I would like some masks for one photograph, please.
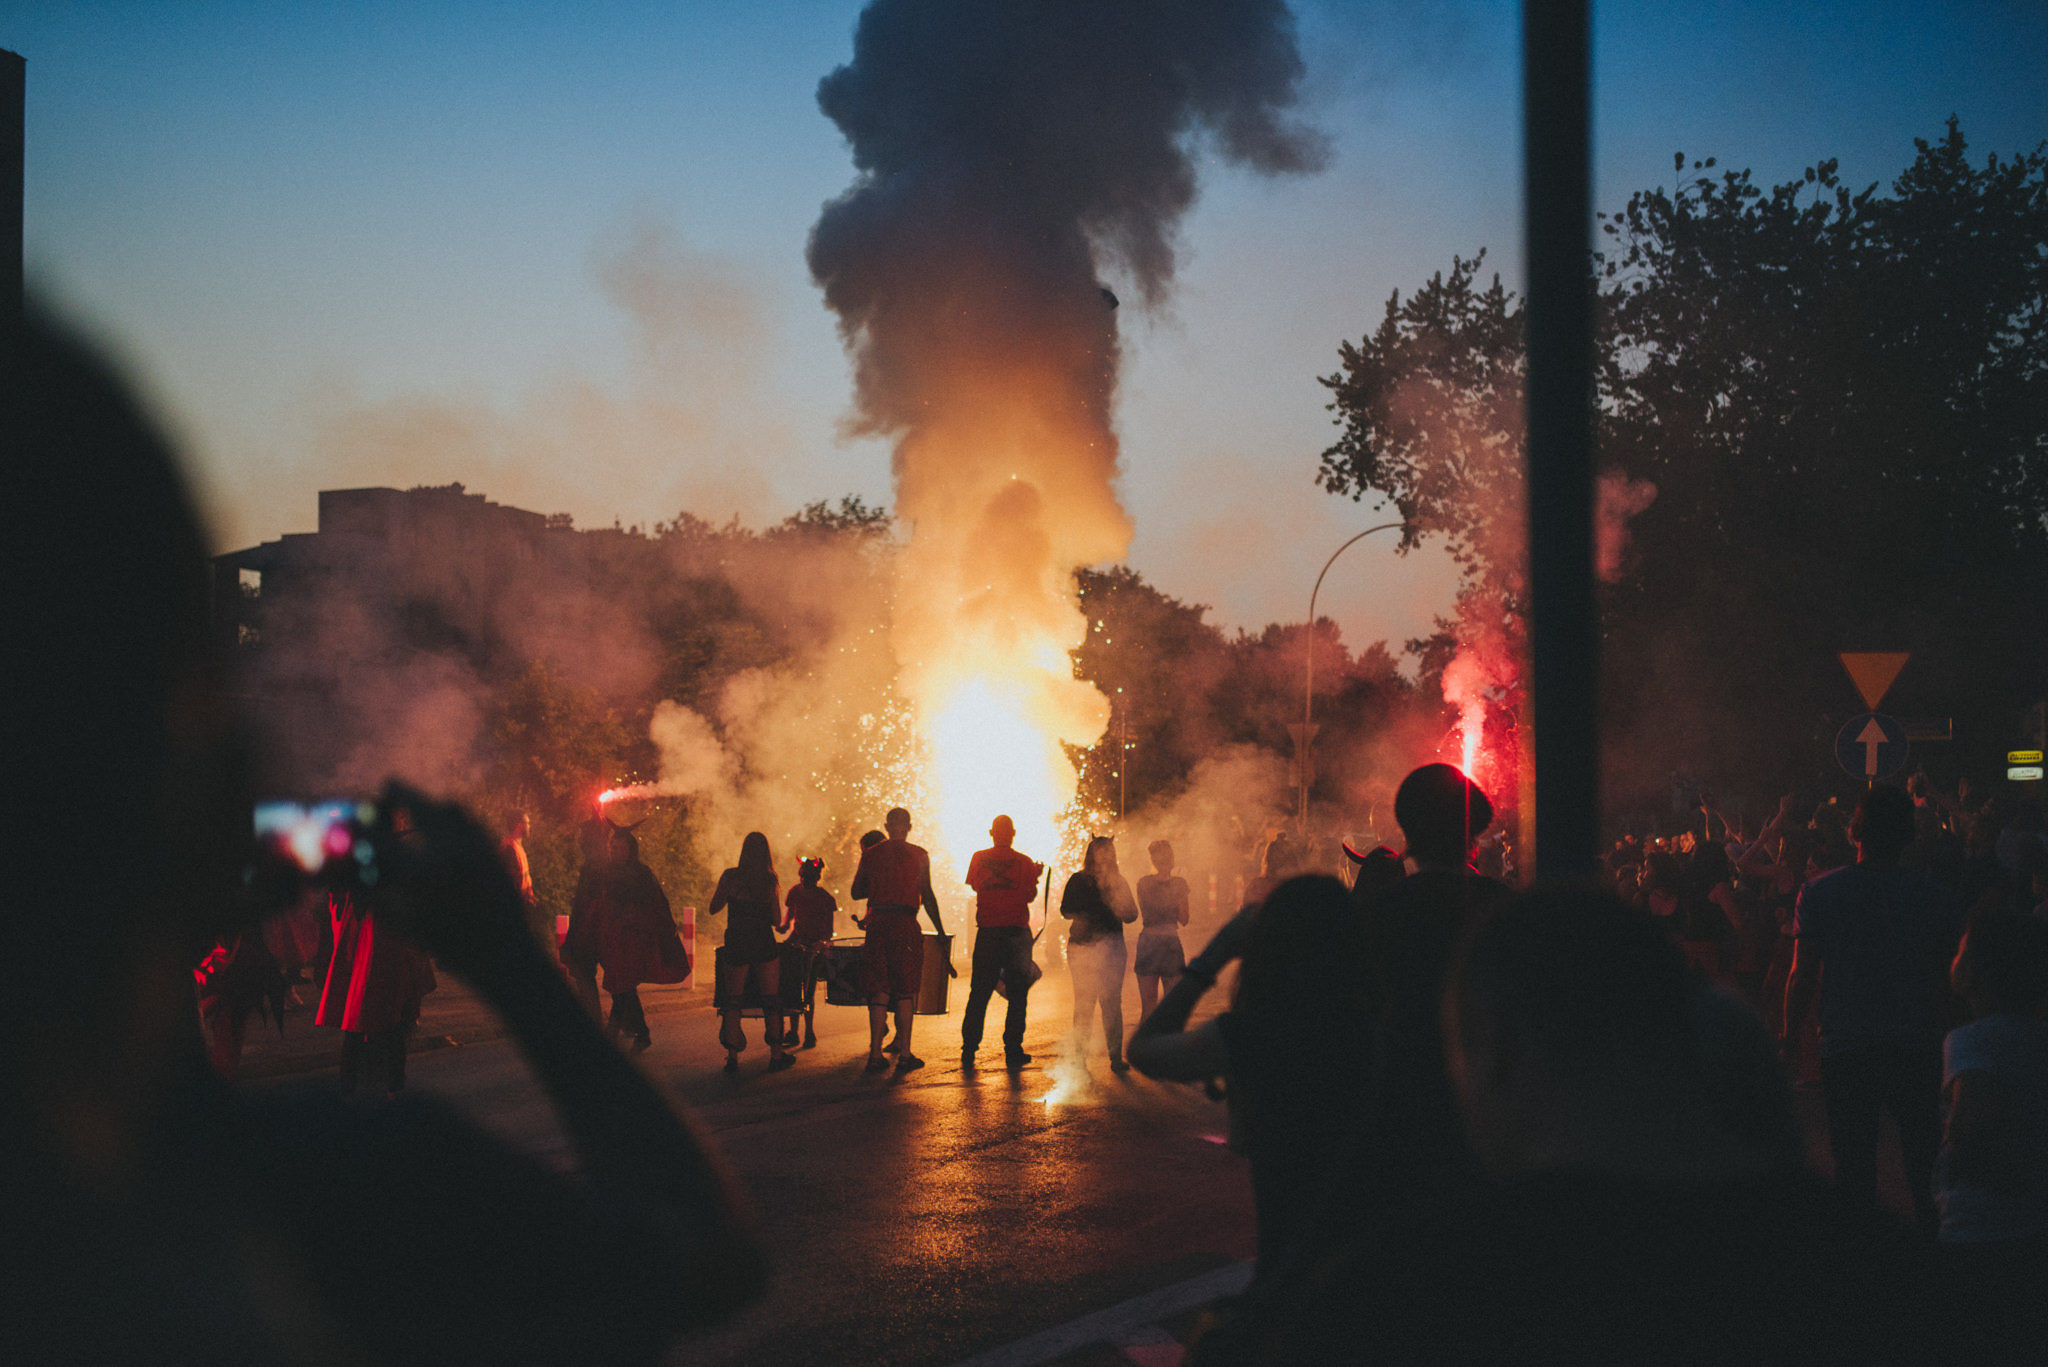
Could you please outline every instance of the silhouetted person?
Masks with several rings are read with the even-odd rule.
[[[801,948],[803,1034],[801,1048],[814,1048],[817,1043],[814,1023],[818,957],[835,934],[837,902],[832,893],[819,885],[824,866],[820,858],[807,858],[800,861],[797,882],[791,885],[784,902],[784,918],[778,929],[788,929],[791,937]]]
[[[1074,1047],[1077,1057],[1086,1058],[1093,1020],[1099,1008],[1112,1071],[1122,1073],[1129,1069],[1124,1057],[1121,989],[1128,961],[1123,925],[1137,919],[1138,907],[1129,886],[1119,871],[1113,838],[1099,835],[1087,842],[1082,869],[1071,876],[1062,892],[1061,916],[1071,921],[1066,952],[1072,981]]]
[[[1334,878],[1312,874],[1283,881],[1257,906],[1242,910],[1192,961],[1131,1038],[1131,1064],[1150,1077],[1191,1083],[1223,1077],[1230,1112],[1232,1147],[1247,1155],[1257,1213],[1258,1277],[1270,1276],[1328,1193],[1335,1165],[1343,1160],[1356,1133],[1372,1052],[1368,1004],[1330,966],[1358,964],[1363,955],[1363,926],[1342,885]],[[1229,962],[1242,956],[1235,999],[1229,1010],[1190,1031],[1184,1028],[1194,1006]]]
[[[1786,991],[1783,1043],[1789,1056],[1807,1012],[1818,995],[1821,1072],[1836,1182],[1859,1199],[1876,1202],[1879,1117],[1888,1109],[1898,1128],[1904,1170],[1919,1225],[1931,1235],[1937,1222],[1930,1184],[1938,1141],[1945,972],[1961,934],[1960,912],[1954,896],[1926,873],[1899,868],[1898,858],[1915,837],[1912,801],[1898,788],[1879,785],[1868,790],[1856,807],[1847,832],[1858,849],[1858,862],[1810,881],[1798,897],[1794,920],[1795,949]]]
[[[999,981],[1008,1004],[1003,1035],[1006,1066],[1016,1070],[1031,1060],[1023,1048],[1029,990],[1037,976],[1029,914],[1045,867],[1014,849],[1015,825],[1008,815],[998,815],[990,827],[991,846],[972,855],[965,881],[976,894],[976,931],[968,997],[962,1022],[962,1067],[972,1069],[985,1026],[986,1009]]]
[[[1433,763],[1409,773],[1396,792],[1395,811],[1415,871],[1391,885],[1363,909],[1367,950],[1364,976],[1380,1023],[1380,1059],[1358,1173],[1369,1193],[1363,1218],[1384,1218],[1401,1204],[1435,1202],[1472,1177],[1472,1169],[1445,1075],[1438,1005],[1452,952],[1473,921],[1511,895],[1506,885],[1479,875],[1465,861],[1472,844],[1492,822],[1493,808],[1487,797],[1460,769]]]
[[[1952,983],[1969,1007],[1972,1020],[1948,1033],[1943,1050],[1943,1131],[1934,1184],[1941,1247],[1964,1310],[1963,1341],[1986,1361],[2020,1363],[2038,1360],[2048,1339],[2048,1308],[2041,1291],[2048,1269],[2048,1023],[2041,1018],[2048,1001],[2048,924],[2032,915],[2000,910],[1973,919],[1953,966]]]
[[[1779,1364],[1936,1362],[1951,1333],[1925,1256],[1895,1228],[1802,1171],[1793,1113],[1766,1034],[1741,1002],[1690,977],[1682,953],[1658,928],[1602,891],[1542,888],[1482,917],[1453,971],[1442,1012],[1462,1131],[1485,1176],[1454,1199],[1414,1209],[1394,1227],[1359,1226],[1346,1248],[1300,1269],[1281,1310],[1251,1343],[1226,1342],[1234,1356],[1197,1352],[1196,1361],[1524,1364],[1532,1362]]]
[[[652,870],[639,858],[637,837],[622,829],[612,836],[613,856],[607,868],[609,914],[604,923],[597,956],[604,969],[604,987],[612,1002],[607,1024],[608,1034],[631,1039],[633,1052],[641,1052],[651,1046],[651,1032],[638,989],[644,983],[679,983],[688,977],[692,968],[675,926],[671,906]]]
[[[552,946],[556,943],[552,921],[541,913],[525,843],[531,831],[530,819],[525,811],[515,811],[506,816],[499,848],[510,878],[518,891],[536,935],[544,945]]]
[[[720,1040],[728,1052],[724,1071],[737,1072],[739,1054],[745,1047],[740,1001],[751,978],[763,1007],[765,1037],[770,1051],[768,1071],[778,1071],[794,1065],[795,1057],[787,1048],[781,1004],[781,944],[774,933],[778,920],[778,881],[766,835],[757,831],[745,835],[737,864],[721,873],[706,914],[729,910],[725,941],[717,956],[719,993],[725,1004],[721,1013]]]
[[[321,1088],[234,1092],[211,1074],[199,1045],[191,969],[206,945],[250,929],[270,903],[251,899],[251,793],[209,660],[205,545],[169,459],[117,385],[64,341],[0,322],[0,446],[9,460],[4,543],[19,572],[0,602],[0,633],[35,648],[0,651],[0,749],[10,765],[0,807],[10,948],[35,965],[93,964],[94,972],[22,972],[0,996],[0,1199],[14,1256],[0,1285],[0,1360],[21,1362],[654,1362],[676,1331],[725,1316],[762,1287],[764,1262],[740,1225],[720,1171],[676,1111],[602,1038],[529,934],[493,838],[455,810],[397,790],[384,800],[416,821],[418,845],[396,850],[394,918],[499,1014],[553,1100],[582,1172],[566,1177],[427,1097],[358,1109]],[[121,776],[123,820],[82,822],[79,812],[103,809],[108,774]]]
[[[870,1048],[866,1071],[879,1072],[890,1067],[882,1046],[892,1005],[896,1019],[897,1077],[924,1066],[912,1051],[912,1029],[923,977],[924,945],[916,920],[920,907],[928,913],[937,934],[945,935],[938,900],[931,884],[929,852],[907,840],[912,819],[906,808],[892,808],[885,817],[886,839],[864,847],[849,895],[869,902],[864,926],[863,975],[870,1005]]]
[[[573,992],[594,1021],[603,1021],[597,978],[601,948],[610,914],[613,885],[610,875],[615,852],[612,838],[619,830],[600,813],[578,826],[578,843],[581,859],[577,882],[572,894],[569,922],[557,951]]]
[[[1142,876],[1134,887],[1141,914],[1141,929],[1133,959],[1133,973],[1139,988],[1142,1021],[1155,1009],[1163,990],[1169,989],[1185,967],[1185,955],[1178,931],[1191,920],[1190,893],[1186,880],[1174,874],[1175,858],[1171,843],[1156,839],[1147,849],[1155,872]]]
[[[333,950],[314,1023],[341,1029],[342,1045],[339,1079],[342,1096],[354,1097],[367,1085],[370,1095],[394,1095],[405,1087],[406,1043],[419,1018],[423,998],[438,986],[430,959],[376,905],[390,899],[367,890],[337,890],[329,895],[329,908],[333,932]]]

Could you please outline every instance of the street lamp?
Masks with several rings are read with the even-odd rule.
[[[1308,839],[1308,809],[1311,778],[1308,759],[1310,742],[1316,729],[1312,721],[1313,671],[1313,635],[1316,600],[1324,578],[1337,558],[1352,545],[1370,535],[1387,530],[1404,529],[1407,524],[1396,522],[1375,526],[1353,536],[1337,548],[1326,562],[1318,576],[1311,593],[1305,638],[1305,677],[1303,721],[1296,736],[1296,752],[1301,782],[1300,791],[1299,818],[1302,840]]]

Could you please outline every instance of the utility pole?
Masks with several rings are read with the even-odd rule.
[[[1535,853],[1540,877],[1584,877],[1593,871],[1599,835],[1598,633],[1594,585],[1592,407],[1594,394],[1590,174],[1590,57],[1588,0],[1525,0],[1523,11],[1524,174],[1526,273],[1528,547],[1530,568],[1531,707],[1534,715]]]
[[[17,318],[24,308],[25,125],[25,59],[15,52],[0,49],[0,259],[0,309]]]

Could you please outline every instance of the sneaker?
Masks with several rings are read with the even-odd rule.
[[[972,1050],[963,1050],[961,1057],[961,1071],[974,1071],[976,1067],[976,1052]]]
[[[925,1066],[924,1061],[906,1052],[899,1057],[895,1066],[895,1075],[900,1076]]]
[[[1130,1072],[1131,1065],[1121,1057],[1110,1060],[1110,1067],[1113,1073],[1121,1075]]]
[[[872,1057],[866,1062],[864,1070],[869,1073],[875,1073],[887,1070],[891,1066],[889,1060],[885,1057]]]
[[[648,1050],[651,1046],[651,1035],[641,1035],[635,1037],[630,1048],[632,1053],[637,1054]]]
[[[767,1071],[774,1072],[783,1070],[791,1067],[797,1062],[794,1054],[785,1052],[774,1055],[769,1061]]]
[[[1006,1051],[1005,1058],[1006,1067],[1013,1070],[1021,1068],[1029,1064],[1034,1056],[1020,1051]]]

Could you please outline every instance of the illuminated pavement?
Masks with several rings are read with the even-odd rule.
[[[1196,1089],[1111,1074],[1098,1044],[1085,1076],[1060,1067],[1054,1059],[1071,1010],[1064,972],[1051,965],[1032,996],[1031,1065],[1015,1076],[1000,1068],[1001,998],[993,1002],[979,1072],[961,1073],[958,1042],[965,977],[952,984],[950,1015],[918,1017],[913,1046],[928,1065],[900,1081],[864,1074],[865,1011],[820,1006],[819,1043],[792,1070],[769,1076],[759,1020],[750,1020],[742,1073],[726,1075],[707,992],[644,988],[655,1045],[642,1061],[688,1102],[747,1187],[778,1272],[770,1294],[728,1326],[683,1344],[675,1362],[948,1364],[990,1353],[993,1365],[1173,1362],[1199,1303],[1227,1289],[1254,1248],[1251,1205],[1243,1161],[1224,1147],[1225,1110]],[[427,999],[410,1085],[447,1097],[514,1143],[561,1162],[569,1155],[543,1096],[492,1017],[445,975],[442,989]],[[245,1064],[249,1086],[330,1086],[339,1037],[294,1012],[283,1037],[252,1038]],[[1127,979],[1126,1022],[1137,1020],[1136,987]],[[1044,1100],[1065,1079],[1061,1101]]]
[[[972,1364],[976,1367],[1160,1367],[1175,1362],[1201,1307],[1240,1282],[1254,1245],[1251,1204],[1243,1161],[1222,1146],[1226,1113],[1195,1089],[1111,1074],[1098,1044],[1084,1076],[1062,1068],[1055,1058],[1071,1009],[1065,973],[1054,963],[1033,993],[1028,1068],[1013,1076],[1000,1067],[1001,998],[992,1004],[978,1072],[960,1072],[958,1038],[965,979],[953,983],[949,1015],[918,1017],[913,1043],[928,1065],[900,1081],[864,1074],[865,1011],[820,1006],[819,1043],[791,1071],[767,1075],[761,1022],[750,1019],[742,1073],[725,1075],[708,992],[643,988],[655,1043],[641,1061],[692,1107],[748,1190],[778,1273],[769,1295],[726,1327],[684,1342],[673,1361],[694,1364]],[[448,976],[428,1000],[410,1064],[410,1085],[448,1098],[512,1142],[558,1163],[571,1160],[547,1103],[492,1015]],[[245,1068],[248,1086],[332,1086],[339,1040],[294,1011],[285,1035],[252,1033]],[[1828,1171],[1824,1115],[1817,1089],[1795,1093],[1813,1167]],[[1885,1202],[1898,1214],[1911,1210],[1889,1125],[1879,1155]],[[1126,1022],[1137,1020],[1136,986],[1126,979]],[[1045,1100],[1065,1078],[1076,1083],[1050,1106]],[[1203,1003],[1211,1011],[1227,999],[1227,984]]]

